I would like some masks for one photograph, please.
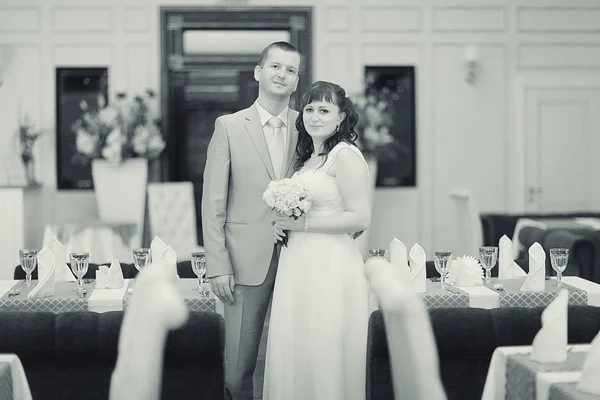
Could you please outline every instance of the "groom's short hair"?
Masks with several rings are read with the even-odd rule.
[[[292,44],[282,41],[278,41],[280,42],[275,42],[271,44],[264,48],[259,59],[258,65],[262,68],[268,56],[269,51],[274,48],[277,48],[282,50],[291,52],[295,52],[302,58],[301,54]]]

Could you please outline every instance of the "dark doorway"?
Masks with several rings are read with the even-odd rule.
[[[207,147],[214,129],[214,121],[218,116],[237,111],[250,106],[257,96],[258,87],[253,75],[254,68],[259,58],[262,47],[258,46],[261,39],[284,37],[303,54],[298,91],[292,96],[291,107],[295,108],[301,94],[312,82],[311,73],[311,9],[294,7],[245,8],[213,7],[161,7],[162,54],[161,61],[161,80],[163,112],[167,137],[167,149],[162,156],[162,181],[191,181],[194,186],[197,219],[198,243],[203,244],[201,224],[201,203],[203,176]],[[235,40],[235,35],[249,40]],[[251,37],[259,38],[252,43]]]

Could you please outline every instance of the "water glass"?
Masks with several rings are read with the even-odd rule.
[[[85,252],[79,252],[75,253],[70,253],[70,262],[72,271],[76,277],[78,285],[77,290],[78,295],[82,295],[86,292],[83,286],[83,276],[87,273],[89,262],[89,253]]]
[[[479,248],[480,261],[483,266],[485,270],[485,281],[489,284],[491,280],[491,271],[496,264],[498,256],[498,247],[492,246],[485,246]]]
[[[204,278],[203,278],[206,273],[206,261],[205,254],[203,251],[191,252],[191,261],[192,269],[198,278],[198,288],[192,289],[195,291],[197,290],[198,292],[203,293],[202,285],[204,282]]]
[[[152,261],[150,248],[137,248],[132,250],[133,259],[134,265],[138,272],[142,269],[148,266]]]
[[[37,265],[37,260],[38,250],[32,249],[20,249],[19,252],[20,264],[22,268],[26,275],[25,285],[28,287],[32,287],[32,273],[35,269]]]
[[[447,251],[434,252],[434,263],[436,270],[440,273],[441,281],[441,287],[445,289],[446,285],[446,277],[448,270],[452,253]]]
[[[569,253],[569,249],[565,248],[551,248],[550,251],[550,256],[552,268],[556,271],[557,275],[557,286],[560,287],[562,286],[562,273],[566,268],[568,263]]]

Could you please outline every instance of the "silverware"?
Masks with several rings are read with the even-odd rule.
[[[19,295],[21,290],[14,288],[10,290],[9,289],[8,296],[10,297],[14,297]]]
[[[504,289],[502,284],[500,283],[495,283],[493,286],[494,290],[499,291],[505,293],[507,293],[508,292]]]

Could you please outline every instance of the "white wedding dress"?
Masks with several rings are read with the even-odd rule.
[[[272,301],[267,346],[263,400],[365,400],[366,353],[367,331],[369,312],[368,283],[365,276],[364,263],[356,242],[347,234],[325,234],[305,232],[291,232],[287,246],[282,248]],[[298,181],[312,196],[312,207],[307,216],[314,217],[335,214],[344,211],[344,205],[334,177],[326,173],[340,150],[350,149],[363,157],[357,148],[342,142],[332,149],[325,164],[317,169],[298,172],[291,178]]]

